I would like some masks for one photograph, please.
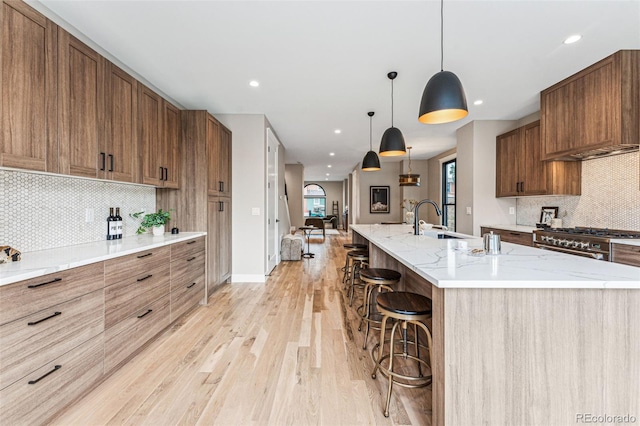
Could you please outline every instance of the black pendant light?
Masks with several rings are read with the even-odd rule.
[[[372,149],[372,118],[375,112],[367,112],[370,119],[370,149],[365,156],[362,163],[362,171],[376,171],[380,170],[380,162],[377,154]]]
[[[410,151],[412,148],[411,146],[407,147],[409,159],[408,170],[408,174],[403,174],[399,175],[399,186],[420,186],[420,174],[411,174],[411,162]]]
[[[401,131],[393,126],[393,102],[394,98],[393,93],[393,81],[397,76],[397,72],[391,72],[386,75],[391,81],[391,127],[386,130],[383,135],[381,141],[379,152],[380,156],[397,156],[404,155],[406,152],[404,138]]]
[[[443,70],[443,0],[441,0],[441,71],[434,75],[428,82],[424,90],[421,101],[419,112],[419,122],[426,124],[435,124],[446,123],[458,120],[464,118],[468,113],[466,98],[462,84],[457,76],[453,72]]]

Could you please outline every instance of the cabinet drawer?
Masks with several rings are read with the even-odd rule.
[[[613,243],[612,246],[612,261],[616,263],[627,264],[627,265],[636,266],[640,267],[640,247],[624,244],[617,244]]]
[[[170,290],[170,267],[169,263],[162,263],[151,269],[143,269],[139,270],[131,277],[105,288],[105,329],[109,329],[119,322],[129,317],[160,297],[169,294]]]
[[[500,235],[502,242],[506,242],[528,246],[533,246],[533,234],[526,232],[511,231],[493,228],[481,227],[481,234],[483,235],[492,231],[495,235],[496,234]]]
[[[170,297],[171,309],[171,322],[173,322],[193,307],[203,301],[205,294],[205,285],[204,270],[202,270],[200,274],[197,274],[187,281],[178,285],[172,282],[172,288]]]
[[[47,308],[94,291],[104,287],[103,262],[89,265],[39,277],[0,287],[0,324],[4,324],[43,310]]]
[[[171,257],[172,261],[181,258],[188,258],[193,256],[200,252],[204,252],[205,246],[205,241],[204,237],[199,237],[194,239],[182,242],[176,243],[171,245]]]
[[[169,264],[170,260],[170,245],[165,247],[157,248],[151,250],[147,250],[130,255],[105,261],[105,285],[108,286],[129,279],[134,276],[138,278],[145,276],[145,271],[151,270],[163,264]]]
[[[205,262],[206,260],[204,250],[203,252],[197,253],[189,257],[172,260],[171,265],[171,273],[172,289],[175,282],[179,286],[192,280],[194,276],[204,273]]]
[[[167,294],[137,312],[121,321],[113,327],[105,331],[105,351],[104,366],[105,372],[108,372],[125,360],[149,340],[169,325],[170,321],[170,305],[169,294]]]
[[[103,373],[103,335],[100,334],[56,359],[43,365],[38,369],[10,386],[0,391],[0,424],[4,425],[31,424],[42,424],[98,381]]]
[[[9,323],[0,326],[0,389],[4,388],[50,361],[58,357],[104,331],[104,294],[102,289]]]

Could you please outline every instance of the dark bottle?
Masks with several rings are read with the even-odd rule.
[[[110,208],[110,213],[107,219],[108,228],[107,239],[108,240],[113,240],[117,238],[117,220],[114,214],[114,208]]]
[[[115,215],[117,227],[116,234],[116,239],[121,239],[123,234],[123,220],[121,216],[120,215],[120,208],[118,207],[117,206]]]

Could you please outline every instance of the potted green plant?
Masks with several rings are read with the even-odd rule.
[[[159,211],[155,213],[144,214],[144,211],[131,214],[131,217],[138,219],[142,216],[142,221],[139,227],[135,233],[140,234],[147,232],[150,227],[152,230],[154,235],[158,236],[164,234],[164,226],[170,219],[170,212],[172,209],[168,211],[164,211],[160,208]]]

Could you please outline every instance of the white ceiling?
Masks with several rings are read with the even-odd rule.
[[[377,151],[382,133],[391,123],[390,82],[385,75],[390,71],[398,71],[395,87],[395,126],[402,130],[407,144],[413,146],[412,158],[428,158],[455,146],[455,130],[472,120],[517,119],[539,110],[539,91],[620,49],[640,49],[640,1],[479,1],[445,0],[445,47],[444,68],[456,73],[465,87],[470,112],[466,120],[442,125],[423,125],[416,121],[420,98],[426,82],[439,68],[439,1],[74,1],[42,0],[47,7],[187,109],[206,109],[213,113],[265,113],[286,148],[286,163],[303,163],[307,180],[342,179],[361,161],[369,145],[368,111],[373,111],[373,147]],[[572,46],[561,43],[568,35],[579,33],[584,38]],[[248,82],[254,79],[260,81],[260,88],[250,88]],[[485,100],[483,106],[473,106],[475,99]]]

